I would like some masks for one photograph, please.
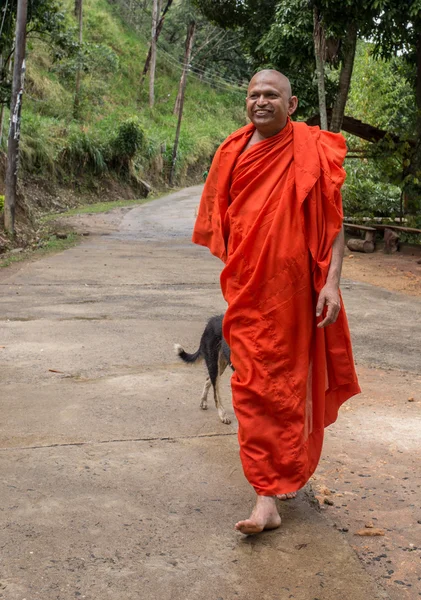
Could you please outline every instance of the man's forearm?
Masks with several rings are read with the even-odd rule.
[[[332,248],[332,256],[327,278],[326,285],[333,286],[338,288],[339,286],[341,275],[344,251],[345,240],[343,226],[335,239]]]

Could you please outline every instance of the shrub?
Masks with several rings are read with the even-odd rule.
[[[110,162],[112,166],[118,170],[124,169],[128,170],[135,155],[146,148],[146,141],[144,132],[142,126],[137,118],[132,118],[126,120],[119,125],[117,133],[110,143]]]
[[[74,174],[81,174],[88,172],[97,175],[104,173],[107,169],[107,165],[105,157],[106,151],[106,145],[102,142],[86,132],[82,131],[77,131],[69,136],[67,144],[61,152],[60,163]]]
[[[401,191],[399,187],[382,179],[383,173],[375,161],[362,161],[357,163],[349,163],[346,165],[347,177],[342,190],[344,213],[346,216],[389,217],[394,217],[398,215],[400,211],[400,199]]]
[[[1,213],[4,209],[5,197],[4,195],[0,195],[0,211]]]

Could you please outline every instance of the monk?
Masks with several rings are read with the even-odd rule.
[[[244,534],[252,534],[279,527],[281,523],[275,500],[290,498],[309,480],[319,463],[325,427],[336,421],[340,404],[360,391],[354,365],[349,330],[339,288],[344,246],[342,202],[340,190],[346,176],[342,166],[346,152],[344,137],[289,119],[297,108],[298,98],[292,95],[289,79],[275,70],[262,70],[251,79],[246,100],[249,124],[230,135],[217,150],[206,181],[193,234],[193,242],[205,246],[225,263],[220,279],[222,291],[228,306],[224,319],[223,333],[231,349],[231,359],[235,370],[232,380],[233,405],[239,424],[238,435],[242,465],[246,477],[256,492],[256,503],[249,519],[239,521],[234,527]]]

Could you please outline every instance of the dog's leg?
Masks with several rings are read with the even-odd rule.
[[[228,364],[221,351],[218,360],[218,372],[216,380],[214,386],[214,396],[216,408],[217,408],[219,417],[222,423],[226,424],[230,424],[231,422],[230,418],[228,417],[224,408],[222,404],[220,392],[219,388],[219,384],[220,378],[226,368]]]
[[[207,401],[208,392],[211,386],[211,382],[210,377],[207,377],[203,390],[201,398],[200,407],[203,410],[207,410],[208,406]]]

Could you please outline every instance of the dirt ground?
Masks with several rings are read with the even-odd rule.
[[[222,389],[232,425],[218,423],[214,408],[204,413],[197,408],[204,377],[201,369],[187,369],[171,354],[174,340],[193,350],[208,315],[225,310],[218,286],[219,263],[205,251],[188,243],[199,192],[198,186],[134,209],[125,208],[98,215],[81,215],[61,223],[91,234],[77,247],[58,255],[10,267],[0,273],[3,330],[0,339],[4,427],[0,430],[2,556],[0,598],[15,600],[88,598],[138,599],[275,600],[364,600],[368,598],[415,599],[421,595],[421,475],[419,467],[421,444],[421,375],[420,366],[421,304],[421,268],[417,256],[372,254],[345,256],[342,287],[350,323],[362,394],[345,404],[336,423],[327,430],[323,458],[311,484],[321,511],[314,509],[311,489],[281,507],[284,524],[281,530],[247,541],[238,539],[230,527],[248,509],[252,498],[238,462],[235,419],[230,405],[229,377],[224,378]]]
[[[400,252],[390,255],[384,254],[381,249],[371,254],[367,254],[351,252],[346,248],[343,270],[343,277],[367,283],[381,287],[394,292],[399,292],[416,296],[421,296],[421,251],[416,251],[406,250],[407,253]]]

